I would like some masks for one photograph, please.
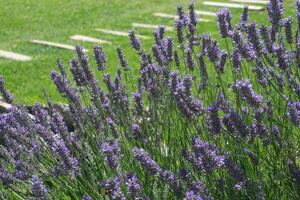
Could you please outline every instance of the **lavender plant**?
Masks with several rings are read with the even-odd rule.
[[[89,62],[89,57],[83,52],[81,47],[76,47],[77,56],[69,61],[72,78],[66,72],[62,62],[58,60],[58,71],[51,72],[51,78],[58,91],[67,101],[68,124],[64,114],[49,101],[47,107],[37,103],[29,110],[19,105],[14,105],[5,113],[0,114],[0,198],[5,199],[184,199],[300,199],[300,139],[300,81],[299,72],[300,52],[299,27],[294,34],[292,15],[284,19],[283,0],[270,0],[267,9],[270,25],[251,22],[246,7],[240,17],[240,22],[235,27],[231,21],[232,16],[229,9],[222,9],[216,14],[221,38],[227,44],[225,48],[206,33],[202,34],[198,33],[198,17],[195,12],[194,3],[190,5],[187,13],[181,6],[177,7],[178,18],[176,22],[176,40],[166,36],[165,29],[161,26],[153,32],[154,43],[149,54],[133,31],[129,31],[129,44],[140,59],[140,67],[138,75],[132,75],[131,60],[126,60],[124,51],[118,46],[117,53],[120,66],[116,76],[107,72],[108,64],[102,47],[96,46],[93,51],[99,73],[92,71]],[[13,103],[13,98],[6,88],[2,76],[0,82],[0,92],[4,102]],[[298,1],[295,19],[299,20],[300,12],[300,1]],[[95,78],[103,75],[101,82]],[[137,82],[127,77],[136,77]]]

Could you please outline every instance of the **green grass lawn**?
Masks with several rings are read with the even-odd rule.
[[[32,0],[12,0],[8,1],[4,0],[0,0],[0,17],[1,21],[0,26],[1,31],[0,38],[0,49],[12,51],[32,56],[34,60],[27,62],[17,62],[0,58],[0,72],[4,77],[7,83],[7,86],[14,95],[17,103],[22,103],[31,104],[38,100],[44,102],[43,91],[46,91],[54,101],[60,101],[61,99],[55,89],[51,82],[49,74],[56,66],[56,59],[60,57],[68,68],[68,61],[76,54],[72,51],[43,46],[29,43],[29,40],[34,39],[46,40],[54,42],[59,42],[69,44],[80,44],[89,49],[92,49],[94,44],[87,42],[81,43],[77,41],[70,40],[69,37],[74,34],[80,34],[112,41],[112,45],[103,44],[103,46],[108,58],[108,69],[105,71],[115,73],[118,67],[118,62],[115,49],[119,45],[123,47],[129,63],[133,70],[137,73],[139,59],[134,52],[129,46],[128,38],[109,35],[94,31],[97,28],[106,28],[127,31],[130,29],[132,22],[137,22],[155,24],[163,24],[171,26],[174,24],[173,19],[165,19],[152,16],[152,12],[163,12],[176,14],[176,5],[181,4],[186,8],[190,1],[177,0],[113,0],[109,1],[105,0],[78,0],[74,1],[64,0],[44,0],[40,1]],[[211,32],[215,39],[218,35],[217,28],[214,17],[210,17],[212,23],[201,23],[198,27],[199,31],[204,32]],[[265,12],[250,11],[250,18],[256,20],[260,23],[268,20]],[[294,15],[294,9],[293,0],[285,1],[286,14]],[[201,1],[196,1],[196,8],[199,10],[212,11],[217,11],[218,8],[205,6],[201,5]],[[232,9],[233,18],[234,23],[238,21],[242,9]],[[142,39],[142,46],[149,51],[151,48],[151,40],[146,41]],[[151,36],[152,31],[144,29],[136,29],[137,33]],[[96,71],[95,64],[93,67],[99,80],[101,79],[101,73]],[[90,50],[88,55],[92,56],[92,51]],[[174,36],[173,32],[168,34]]]

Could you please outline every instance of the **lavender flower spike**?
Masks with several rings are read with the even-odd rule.
[[[106,58],[103,50],[101,46],[97,45],[94,48],[94,55],[98,66],[98,70],[102,71],[103,70],[106,68]]]
[[[281,17],[282,19],[283,11],[283,0],[271,0],[267,3],[267,7],[269,18],[270,23],[271,23],[274,30],[275,31],[277,31],[279,24]]]
[[[192,71],[194,70],[195,64],[192,57],[192,50],[189,48],[188,47],[185,51],[185,61],[188,68]]]
[[[229,10],[230,9],[225,8],[221,8],[216,14],[219,27],[220,35],[221,33],[222,38],[226,38],[226,37],[230,36],[230,33],[232,29],[231,24],[231,14]]]
[[[142,50],[141,49],[141,46],[140,41],[136,36],[134,30],[130,30],[129,32],[130,42],[131,46],[138,51]]]
[[[213,134],[217,134],[221,132],[222,126],[221,121],[218,115],[219,108],[216,106],[212,106],[208,107],[208,114],[209,116],[207,122],[209,131]]]
[[[291,121],[294,125],[299,127],[300,125],[300,102],[288,102],[287,106],[288,108],[288,115]]]
[[[293,42],[293,38],[292,27],[293,19],[291,16],[287,18],[282,21],[282,25],[283,25],[285,29],[285,33],[286,39],[289,44],[292,44]]]
[[[147,171],[154,175],[158,174],[162,171],[158,164],[151,158],[147,152],[142,149],[137,149],[139,148],[135,147],[132,150],[133,156],[135,160],[139,161],[141,165],[147,169]]]

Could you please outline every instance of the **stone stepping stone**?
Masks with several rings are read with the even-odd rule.
[[[109,41],[100,39],[87,36],[81,35],[74,35],[69,37],[71,38],[69,39],[82,41],[86,42],[90,42],[100,44],[111,44],[111,42]]]
[[[262,0],[231,0],[231,2],[237,3],[241,3],[252,4],[250,3],[256,4],[260,4],[265,5],[269,2],[268,1]]]
[[[174,30],[174,28],[170,26],[160,25],[145,24],[141,23],[132,23],[132,26],[136,28],[144,28],[151,29],[155,29],[161,26],[166,28],[165,29],[165,30],[170,31]]]
[[[153,13],[154,16],[165,18],[177,19],[178,17],[179,16],[165,13]],[[210,20],[208,19],[201,18],[199,19],[198,20],[198,21],[203,22],[210,22]]]
[[[227,3],[217,2],[205,1],[201,3],[203,4],[203,5],[219,7],[236,8],[241,8],[248,7],[249,10],[253,10],[257,11],[264,10],[264,7],[260,6],[247,5],[232,3]]]
[[[205,11],[195,10],[196,14],[197,14],[201,16],[211,16],[216,17],[216,13],[215,12]]]
[[[0,50],[0,57],[13,60],[20,61],[29,61],[33,58],[29,56],[16,53],[2,50]]]
[[[96,31],[108,34],[120,36],[124,36],[128,37],[128,32],[116,31],[111,30],[107,29],[98,29],[100,28],[96,29]],[[142,35],[136,34],[135,35],[135,36],[141,39],[150,39],[150,37]]]
[[[1,100],[0,101],[0,113],[8,112],[13,106],[12,105],[5,102]]]
[[[75,50],[75,46],[64,44],[60,43],[56,43],[47,41],[39,40],[31,40],[32,43],[44,45],[52,47],[60,48],[65,49],[71,50]],[[86,52],[89,50],[83,48],[83,51]]]

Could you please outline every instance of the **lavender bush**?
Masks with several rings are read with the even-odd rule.
[[[37,103],[30,112],[21,106],[14,106],[6,113],[0,115],[0,193],[1,199],[149,199],[300,199],[300,169],[299,164],[300,138],[300,20],[300,1],[297,2],[297,13],[294,21],[292,17],[284,18],[283,0],[270,0],[267,6],[269,24],[260,25],[249,20],[247,7],[242,14],[238,25],[231,24],[231,12],[227,9],[220,9],[217,16],[220,35],[226,44],[225,49],[208,34],[197,34],[197,18],[193,3],[186,14],[180,5],[177,9],[178,17],[175,24],[178,38],[173,39],[165,36],[165,28],[161,27],[154,31],[154,41],[151,54],[145,50],[132,29],[129,33],[130,44],[140,58],[140,68],[136,83],[128,78],[134,77],[122,48],[118,46],[117,53],[121,66],[115,76],[105,72],[108,67],[104,50],[99,45],[93,49],[98,69],[103,76],[103,81],[97,80],[81,47],[76,47],[77,55],[69,63],[72,77],[68,76],[61,61],[58,61],[59,70],[51,72],[51,77],[59,92],[68,102],[68,111],[71,115],[71,124],[67,125],[60,111],[49,101],[46,107]],[[13,99],[0,77],[0,91],[4,100],[12,104]]]

